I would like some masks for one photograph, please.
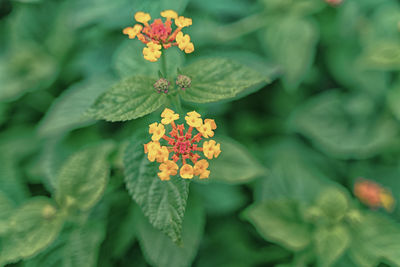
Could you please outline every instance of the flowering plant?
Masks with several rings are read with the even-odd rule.
[[[395,0],[264,0],[254,1],[84,0],[1,0],[0,8],[0,266],[48,267],[145,266],[165,267],[208,266],[359,266],[363,267],[400,266],[399,166],[400,98],[400,3]]]

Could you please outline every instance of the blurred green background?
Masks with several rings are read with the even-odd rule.
[[[400,123],[400,2],[395,0],[175,0],[0,0],[0,191],[17,206],[35,196],[51,196],[57,172],[68,157],[88,145],[111,139],[123,148],[126,140],[149,121],[158,118],[159,113],[124,123],[95,121],[85,116],[85,111],[116,81],[128,76],[152,72],[155,66],[144,61],[141,54],[142,44],[123,35],[122,28],[133,25],[133,14],[138,11],[150,12],[154,18],[164,9],[173,9],[193,20],[193,25],[187,29],[195,46],[194,53],[178,59],[186,64],[205,57],[221,57],[235,60],[254,69],[272,81],[269,85],[232,100],[200,105],[185,103],[185,110],[195,110],[208,118],[215,118],[218,125],[217,135],[226,135],[240,143],[238,151],[221,148],[233,161],[244,163],[244,175],[217,178],[206,183],[192,183],[184,228],[184,247],[176,246],[152,228],[140,213],[126,190],[123,180],[123,166],[118,152],[110,159],[111,176],[103,198],[87,216],[85,224],[79,224],[79,215],[64,225],[60,235],[45,249],[9,266],[244,266],[400,266],[400,214],[397,205],[392,212],[380,208],[372,209],[360,203],[353,193],[354,182],[360,177],[373,181],[390,192],[396,202],[400,200]],[[2,225],[8,217],[0,212],[0,266],[2,243]]]

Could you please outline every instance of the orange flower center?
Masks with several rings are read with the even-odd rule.
[[[167,140],[169,145],[172,145],[167,148],[175,153],[172,158],[176,163],[180,159],[182,159],[183,164],[186,164],[186,159],[190,159],[195,164],[200,157],[196,152],[202,150],[196,143],[200,142],[202,138],[200,132],[192,138],[192,133],[193,127],[189,127],[188,131],[185,134],[185,129],[183,124],[177,127],[174,123],[173,126],[173,130],[168,134],[171,136],[164,135],[163,139]]]

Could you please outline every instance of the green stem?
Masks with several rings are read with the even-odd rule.
[[[167,78],[167,67],[165,53],[162,53],[161,56],[161,70],[162,74],[166,80]]]
[[[173,92],[175,93],[169,94],[169,98],[171,103],[176,109],[177,112],[181,114],[182,113],[182,109],[181,102],[179,96],[180,95],[176,93],[178,92]],[[161,72],[165,79],[167,79],[167,65],[166,58],[164,53],[162,53],[161,56]]]
[[[180,99],[179,94],[174,94],[176,95],[170,95],[170,100],[173,105],[174,106],[175,106],[177,113],[181,114],[183,113]]]

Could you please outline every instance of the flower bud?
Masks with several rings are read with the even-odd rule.
[[[47,205],[43,208],[42,213],[43,218],[48,219],[50,219],[54,217],[54,216],[57,212],[57,211],[54,207],[50,205]]]
[[[180,89],[184,90],[191,87],[191,81],[190,77],[189,77],[185,75],[179,75],[176,80],[176,84]]]
[[[170,84],[170,82],[164,78],[160,78],[159,80],[155,82],[153,86],[156,90],[159,93],[163,93],[167,94],[168,93],[168,89]]]

